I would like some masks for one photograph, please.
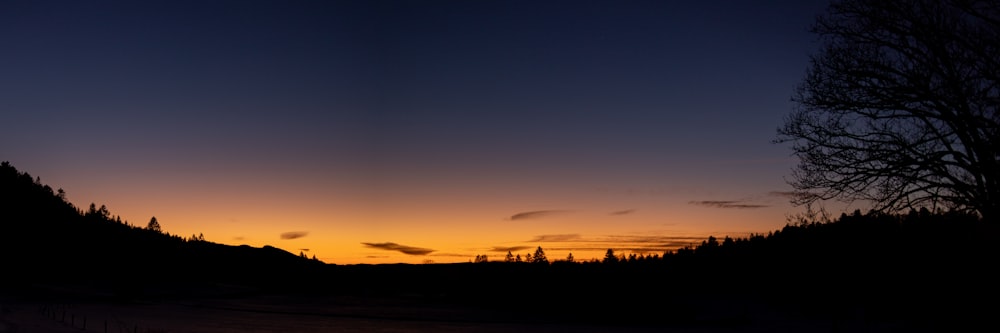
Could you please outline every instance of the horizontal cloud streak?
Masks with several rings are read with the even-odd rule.
[[[515,220],[534,219],[548,217],[563,214],[569,212],[565,210],[540,210],[538,211],[532,211],[519,213],[514,215],[510,216],[509,220]]]
[[[295,239],[305,237],[309,233],[305,231],[293,231],[291,232],[286,232],[281,234],[280,237],[282,239]]]
[[[636,253],[641,254],[659,254],[687,247],[695,247],[707,240],[708,236],[701,236],[677,234],[665,234],[655,233],[653,234],[618,235],[613,234],[607,235],[584,236],[577,234],[564,234],[540,235],[527,242],[547,242],[547,245],[542,245],[544,250],[552,252],[570,252],[577,255],[577,260],[590,260],[578,254],[582,252],[603,253],[609,248],[620,254]],[[526,252],[530,253],[537,245],[529,246],[494,246],[488,252],[503,254],[509,252],[523,256]],[[719,231],[710,233],[721,239],[725,237],[740,238],[751,237],[756,233],[742,232],[730,232]],[[478,252],[465,254],[466,257],[482,254]],[[600,260],[599,256],[594,258],[594,260]],[[492,258],[498,260],[503,258]]]
[[[769,207],[769,205],[744,203],[744,201],[715,201],[707,200],[705,201],[690,201],[689,204],[718,208],[745,209],[752,209]]]
[[[401,252],[405,254],[414,255],[426,255],[436,250],[431,249],[408,246],[398,244],[390,242],[380,243],[370,243],[362,242],[362,244],[370,248],[395,251]]]
[[[581,238],[579,234],[556,234],[552,235],[540,235],[529,241],[530,242],[558,242],[575,241]]]
[[[625,215],[634,213],[637,210],[633,209],[626,209],[628,210],[615,211],[608,214],[610,215]]]
[[[770,196],[778,197],[793,198],[797,196],[796,192],[788,191],[772,191],[767,193]]]
[[[504,247],[494,246],[493,248],[488,251],[493,252],[515,252],[528,249],[529,249],[533,248],[529,246],[522,246]]]

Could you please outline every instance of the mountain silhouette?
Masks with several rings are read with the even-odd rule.
[[[92,204],[88,210],[81,210],[65,200],[65,193],[60,189],[55,191],[27,173],[19,171],[6,161],[0,164],[0,252],[4,265],[3,284],[8,287],[21,288],[54,285],[80,292],[111,292],[117,296],[182,293],[193,290],[206,290],[205,286],[222,283],[272,287],[296,286],[299,279],[326,265],[270,246],[259,248],[218,244],[202,240],[188,239],[122,221],[105,207]]]

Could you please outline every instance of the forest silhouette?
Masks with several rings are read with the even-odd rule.
[[[898,215],[857,211],[831,219],[804,216],[780,229],[743,238],[709,237],[698,245],[654,255],[625,254],[609,249],[603,260],[581,261],[547,258],[539,245],[530,259],[489,261],[485,255],[467,264],[423,264],[341,265],[327,264],[272,247],[230,246],[211,242],[198,235],[186,238],[171,234],[154,219],[142,226],[120,220],[105,207],[92,204],[85,211],[67,202],[66,195],[4,161],[0,167],[0,252],[4,256],[0,292],[15,298],[124,302],[143,300],[253,297],[274,294],[313,298],[351,297],[405,300],[408,305],[445,304],[506,315],[488,320],[519,322],[568,322],[601,325],[671,326],[698,325],[740,327],[754,323],[761,308],[770,308],[793,317],[837,323],[851,320],[864,322],[870,328],[880,324],[907,331],[934,330],[990,324],[998,309],[997,295],[998,226],[968,213],[921,209]],[[448,320],[479,320],[474,318],[444,318]]]

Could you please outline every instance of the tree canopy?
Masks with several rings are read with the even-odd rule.
[[[530,257],[530,261],[534,263],[548,264],[549,262],[545,253],[543,249],[539,246],[538,246],[534,253],[534,255]]]
[[[152,217],[147,226],[147,229],[153,231],[158,232],[162,232],[162,230],[161,226],[158,221],[155,217]]]
[[[789,180],[796,193],[793,203],[806,204],[829,199],[869,201],[877,211],[896,211],[924,207],[953,209],[978,213],[985,220],[996,221],[1000,212],[1000,118],[997,114],[1000,90],[1000,0],[845,0],[832,3],[826,14],[818,18],[813,30],[819,37],[823,47],[811,58],[811,66],[792,99],[796,106],[779,129],[777,143],[789,142],[800,161]]]

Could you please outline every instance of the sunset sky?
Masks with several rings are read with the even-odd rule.
[[[183,236],[202,233],[207,240],[227,244],[270,245],[333,263],[466,262],[481,254],[500,261],[508,250],[524,255],[541,245],[551,259],[602,257],[607,247],[623,253],[656,253],[715,237],[764,233],[784,227],[787,215],[803,210],[788,203],[786,179],[795,163],[788,146],[770,143],[792,105],[789,100],[818,45],[808,28],[827,1],[170,1],[3,1],[0,8],[0,159],[64,191],[75,206],[103,205],[132,224],[145,225],[154,215],[167,232]]]

